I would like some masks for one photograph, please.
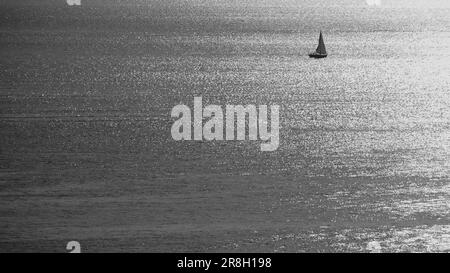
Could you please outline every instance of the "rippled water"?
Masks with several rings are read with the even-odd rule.
[[[0,11],[0,251],[64,251],[67,241],[78,240],[85,251],[247,251],[281,252],[366,251],[372,242],[389,252],[415,251],[446,252],[450,250],[450,121],[450,9],[416,6],[407,8],[393,5],[373,9],[347,0],[342,6],[312,3],[276,5],[269,1],[253,4],[174,5],[107,5],[101,1],[75,9],[51,5],[5,4]],[[205,104],[280,104],[280,148],[274,153],[260,153],[260,142],[174,142],[170,135],[172,107],[180,103],[192,105],[194,96],[202,96]],[[324,60],[310,60],[306,54],[316,47],[319,28],[323,30],[330,57]]]

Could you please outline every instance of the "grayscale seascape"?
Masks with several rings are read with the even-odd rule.
[[[81,6],[68,6],[64,0],[0,0],[0,252],[66,252],[67,241],[80,241],[84,252],[370,252],[373,244],[383,252],[450,252],[450,2],[437,0],[385,0],[381,6],[370,6],[363,0],[326,0],[180,1],[130,1],[85,0]],[[204,105],[249,104],[280,105],[280,144],[275,152],[261,152],[259,141],[173,141],[171,109],[178,104],[193,105],[194,96],[202,96]],[[307,53],[316,48],[319,31],[323,32],[328,54],[327,59],[310,59]]]

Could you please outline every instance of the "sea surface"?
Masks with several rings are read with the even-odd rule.
[[[447,1],[384,1],[383,6],[375,7],[358,0],[278,1],[84,1],[80,7],[69,7],[62,1],[9,1],[0,1],[0,252],[66,252],[67,241],[80,241],[83,252],[367,252],[375,248],[384,252],[450,252],[450,7]],[[181,103],[192,107],[194,96],[203,96],[203,104],[280,105],[280,146],[276,152],[260,152],[260,141],[173,141],[170,130],[174,120],[170,114],[173,107]],[[323,33],[330,57],[320,60],[309,59],[307,54],[316,48],[320,29]]]

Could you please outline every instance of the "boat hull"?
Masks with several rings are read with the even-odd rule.
[[[310,59],[311,58],[315,58],[318,59],[325,58],[329,55],[325,54],[311,53],[313,54],[309,54]]]

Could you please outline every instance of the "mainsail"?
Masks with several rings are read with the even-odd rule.
[[[327,53],[325,45],[323,38],[322,32],[320,32],[319,43],[319,44],[316,50],[317,53],[326,55]]]

